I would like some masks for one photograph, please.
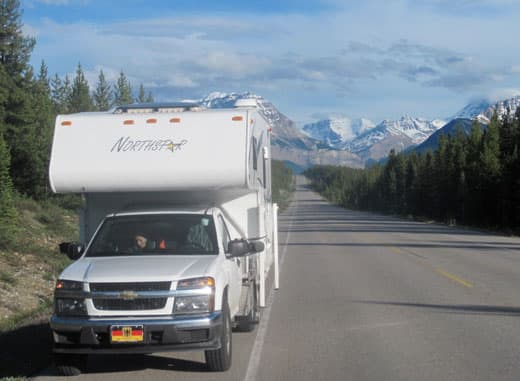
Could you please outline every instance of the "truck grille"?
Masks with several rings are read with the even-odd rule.
[[[96,309],[108,311],[131,311],[154,310],[164,308],[167,302],[167,298],[140,298],[132,300],[116,299],[105,299],[101,297],[99,298],[94,298],[93,303]],[[131,291],[135,292],[146,291],[166,291],[170,290],[171,282],[144,282],[142,283],[90,283],[90,290],[93,292],[118,292]]]
[[[168,298],[155,298],[153,299],[140,299],[132,300],[110,299],[93,299],[94,307],[99,310],[118,311],[133,311],[150,310],[161,309],[165,307]]]

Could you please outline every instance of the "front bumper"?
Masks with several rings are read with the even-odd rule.
[[[68,318],[52,316],[50,322],[55,345],[54,353],[75,353],[79,354],[98,353],[151,353],[165,351],[179,351],[209,349],[218,349],[221,345],[220,341],[222,326],[222,313],[218,311],[210,314],[178,317],[141,317],[123,318],[119,317],[109,318]],[[122,344],[110,343],[110,327],[115,325],[123,325],[127,326],[142,325],[144,329],[144,341],[136,344]]]

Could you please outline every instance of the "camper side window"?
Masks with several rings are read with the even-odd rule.
[[[222,236],[222,243],[224,248],[224,252],[227,253],[228,251],[228,244],[230,240],[231,240],[230,235],[225,222],[222,216],[219,216],[218,219]]]
[[[253,169],[256,170],[258,169],[257,146],[257,140],[254,136],[252,139],[252,149]]]

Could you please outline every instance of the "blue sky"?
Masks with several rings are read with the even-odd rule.
[[[188,1],[144,0],[108,1],[94,0],[21,0],[25,33],[35,37],[37,43],[31,59],[35,67],[44,59],[51,74],[72,76],[79,61],[94,88],[100,69],[113,82],[122,68],[136,89],[141,82],[161,101],[200,98],[212,92],[254,92],[273,102],[281,111],[300,124],[331,114],[341,114],[351,118],[366,117],[377,123],[384,119],[396,119],[405,114],[431,119],[449,117],[475,98],[496,100],[520,94],[520,0],[262,0],[247,1],[211,0]]]

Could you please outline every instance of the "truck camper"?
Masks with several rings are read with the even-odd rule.
[[[232,329],[250,331],[259,319],[258,308],[265,303],[265,282],[270,265],[276,261],[276,206],[271,199],[270,126],[251,100],[240,100],[233,109],[206,109],[196,104],[144,104],[119,107],[108,112],[84,113],[57,116],[49,170],[51,189],[57,193],[80,193],[85,201],[80,217],[80,242],[68,242],[60,244],[60,250],[75,261],[62,272],[56,284],[53,315],[50,324],[53,334],[56,364],[60,372],[66,375],[80,374],[89,354],[142,353],[169,351],[203,350],[208,368],[213,371],[225,371],[230,367],[232,356]]]

